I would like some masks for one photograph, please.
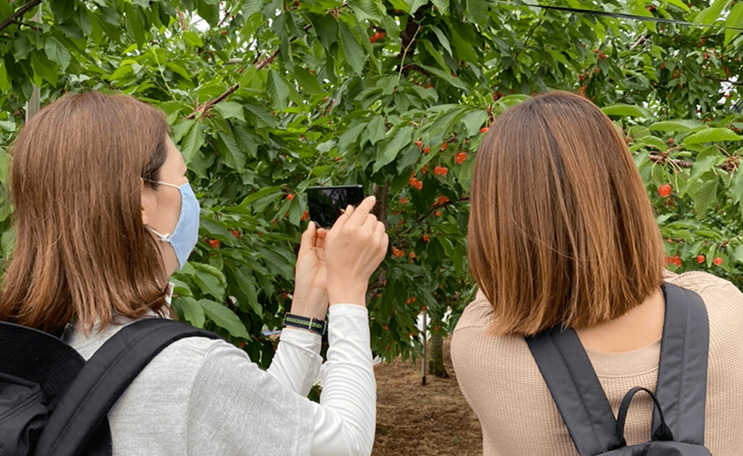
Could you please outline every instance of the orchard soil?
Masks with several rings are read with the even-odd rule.
[[[414,363],[397,359],[390,363],[383,363],[375,366],[377,385],[377,421],[376,434],[372,456],[478,456],[482,454],[482,437],[479,422],[459,390],[449,353],[450,339],[444,339],[444,363],[450,378],[443,379],[427,376],[427,386],[421,386],[421,371],[420,358]]]

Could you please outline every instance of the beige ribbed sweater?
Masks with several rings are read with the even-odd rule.
[[[573,456],[577,453],[544,381],[523,338],[508,336],[488,336],[486,332],[493,309],[481,293],[465,310],[454,332],[451,348],[451,354],[459,385],[466,399],[479,418],[482,427],[484,456]],[[680,275],[666,273],[666,281],[697,292],[707,305],[710,325],[710,349],[709,354],[705,444],[715,456],[743,456],[743,295],[732,283],[703,272],[691,272]],[[588,355],[616,415],[621,399],[628,390],[635,386],[644,386],[654,391],[656,386],[660,344],[659,340],[649,346],[629,352],[609,354],[588,351]],[[638,395],[629,410],[625,434],[629,445],[649,440],[652,402],[647,395]]]

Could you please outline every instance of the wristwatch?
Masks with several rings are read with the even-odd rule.
[[[316,319],[287,313],[284,318],[283,322],[285,326],[291,326],[309,330],[321,335],[325,334],[327,327],[327,322],[324,320]]]

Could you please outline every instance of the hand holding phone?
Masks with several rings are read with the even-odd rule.
[[[342,303],[364,305],[369,279],[386,255],[389,241],[384,224],[370,213],[376,202],[375,196],[369,196],[355,208],[350,205],[327,233],[325,240],[325,263],[327,271],[327,288],[330,306]]]

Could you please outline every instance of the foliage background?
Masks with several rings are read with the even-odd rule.
[[[95,90],[125,92],[160,107],[168,116],[174,138],[189,164],[189,177],[201,201],[201,239],[189,263],[175,277],[175,308],[183,320],[218,331],[244,347],[255,361],[267,366],[273,354],[273,344],[260,331],[279,327],[281,314],[290,305],[296,245],[306,222],[304,190],[309,186],[359,183],[379,198],[378,216],[387,223],[393,249],[372,281],[369,298],[374,351],[389,357],[421,351],[415,320],[422,308],[428,308],[433,332],[448,333],[475,290],[466,262],[467,194],[476,150],[485,129],[501,111],[535,93],[556,88],[584,94],[605,110],[622,130],[647,187],[666,241],[670,270],[706,270],[743,285],[743,175],[739,169],[742,120],[735,107],[739,75],[743,2],[660,0],[540,0],[540,4],[696,22],[697,26],[624,19],[526,6],[524,1],[444,0],[183,0],[66,0],[42,3],[42,21],[32,20],[39,0],[14,0],[0,3],[0,182],[6,183],[7,148],[22,124],[33,83],[40,87],[42,105],[70,91]],[[12,246],[11,212],[4,189],[0,191],[0,256],[7,257]],[[659,196],[661,185],[671,185],[670,197]]]

